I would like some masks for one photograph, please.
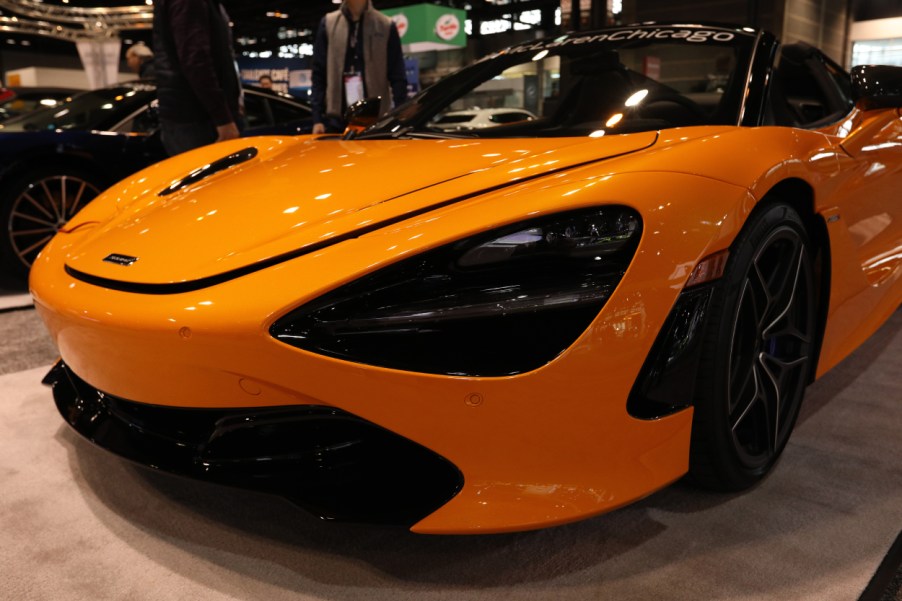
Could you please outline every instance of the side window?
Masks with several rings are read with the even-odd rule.
[[[150,134],[156,131],[159,127],[159,119],[156,104],[152,104],[134,116],[131,129],[132,133]]]
[[[515,112],[510,112],[506,113],[498,113],[489,117],[489,120],[494,123],[502,124],[513,123],[521,121],[532,120],[533,116],[527,113]]]
[[[277,99],[268,99],[275,124],[284,124],[311,118],[311,112],[305,107],[284,102]]]
[[[850,108],[855,104],[852,98],[851,80],[850,75],[836,65],[826,61],[825,66],[831,78],[836,85],[840,96],[843,102]]]
[[[267,101],[261,96],[251,93],[245,93],[244,97],[245,113],[248,128],[264,127],[272,124],[268,110]]]
[[[159,129],[159,119],[157,109],[158,104],[155,99],[151,104],[143,107],[134,113],[125,121],[115,127],[115,131],[122,133],[129,133],[150,135]]]
[[[807,128],[822,127],[839,119],[847,113],[851,106],[850,83],[844,82],[849,79],[842,70],[832,65],[811,47],[803,44],[795,44],[782,47],[779,63],[774,72],[770,87],[770,108],[773,124]]]

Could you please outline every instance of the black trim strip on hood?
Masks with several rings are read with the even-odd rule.
[[[388,219],[318,242],[238,268],[203,278],[182,282],[160,283],[133,283],[89,274],[66,265],[65,272],[74,278],[90,284],[119,291],[142,294],[159,295],[187,293],[216,285],[323,249],[373,232],[471,198],[569,170],[584,167],[592,164],[630,154],[653,146],[658,139],[658,135],[646,146],[618,154],[590,160],[522,178],[512,182],[507,182],[437,203]]]

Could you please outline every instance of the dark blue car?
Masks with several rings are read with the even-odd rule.
[[[51,87],[28,87],[0,88],[0,122],[46,107],[54,107],[79,93],[79,90],[69,88]]]
[[[0,273],[8,279],[23,279],[38,253],[64,223],[107,186],[165,157],[159,135],[155,104],[155,86],[150,82],[140,81],[83,93],[58,106],[34,112],[0,124],[0,221],[3,231],[0,242]],[[290,97],[252,88],[245,88],[245,103],[247,126],[242,135],[290,134],[309,133],[312,127],[310,108]]]

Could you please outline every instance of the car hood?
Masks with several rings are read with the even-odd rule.
[[[69,251],[67,267],[86,276],[124,283],[156,285],[173,285],[235,275],[396,222],[450,202],[571,167],[644,149],[656,143],[655,131],[593,139],[575,138],[570,139],[345,141],[304,138],[256,138],[212,146],[164,162],[112,188],[95,202],[115,207],[92,207],[75,217],[66,229],[72,231],[96,223]],[[159,194],[176,179],[250,145],[258,151],[256,157],[164,196]],[[111,262],[111,254],[136,258],[127,265]]]

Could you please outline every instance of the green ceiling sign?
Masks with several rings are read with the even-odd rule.
[[[413,52],[420,52],[430,50],[440,50],[464,47],[466,43],[466,34],[464,28],[467,11],[431,4],[418,4],[409,6],[385,10],[381,11],[394,21],[401,37],[401,43],[406,46]]]

